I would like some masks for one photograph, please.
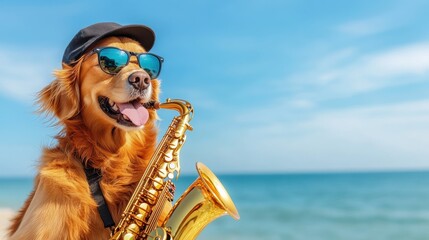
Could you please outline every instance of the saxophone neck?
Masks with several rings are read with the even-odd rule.
[[[144,104],[143,104],[145,108],[150,109],[156,110],[163,109],[174,110],[178,112],[180,114],[175,119],[179,121],[182,126],[180,131],[178,132],[184,133],[184,131],[189,130],[193,130],[192,126],[188,123],[192,120],[194,112],[192,105],[187,101],[180,99],[172,99],[168,98],[165,103],[161,103],[157,101],[150,101]]]
[[[182,136],[185,132],[187,130],[193,130],[192,126],[188,123],[192,120],[194,111],[192,105],[188,102],[184,100],[178,99],[171,99],[167,98],[166,102],[162,103],[159,104],[159,108],[163,109],[176,110],[180,115],[176,117],[180,120],[179,126],[176,130],[175,136],[177,137]]]
[[[165,101],[167,102],[161,103],[159,104],[159,108],[163,109],[167,109],[174,110],[178,111],[181,116],[186,115],[193,115],[193,109],[192,105],[188,102],[184,100],[178,99],[171,99],[169,98]]]
[[[161,103],[157,101],[150,101],[146,103],[143,104],[144,107],[148,109],[159,110],[160,108],[162,109],[166,109],[175,110],[179,112],[181,116],[186,115],[193,114],[193,109],[192,105],[188,102],[184,100],[180,99],[173,99],[167,98],[165,103]]]

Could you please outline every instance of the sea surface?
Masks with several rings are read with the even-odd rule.
[[[262,239],[271,240],[370,240],[423,240],[429,239],[429,172],[400,172],[390,173],[347,173],[301,174],[252,175],[222,175],[218,176],[228,191],[238,209],[241,218],[238,222],[227,216],[223,216],[215,220],[204,229],[198,239],[207,240],[258,240]],[[32,188],[32,179],[25,178],[15,179],[0,179],[0,210],[10,209],[17,211]],[[181,176],[177,182],[176,198],[180,195],[195,178],[190,176]]]

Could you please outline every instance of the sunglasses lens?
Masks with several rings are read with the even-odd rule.
[[[142,54],[140,55],[139,56],[139,61],[140,67],[146,71],[150,76],[153,79],[157,77],[158,77],[159,74],[161,69],[161,62],[159,58],[153,55],[149,54]]]
[[[125,52],[119,49],[113,48],[103,48],[99,53],[99,64],[101,69],[106,72],[111,74],[115,74],[119,72],[128,62],[128,54]]]

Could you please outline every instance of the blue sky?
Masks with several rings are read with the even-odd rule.
[[[112,21],[124,24],[146,24],[155,30],[157,38],[153,52],[164,57],[165,61],[161,75],[163,92],[161,98],[183,98],[193,103],[196,113],[193,121],[194,131],[188,133],[188,139],[181,156],[182,168],[185,173],[194,172],[193,164],[200,160],[218,173],[391,170],[429,169],[429,18],[427,1],[312,1],[308,0],[212,1],[141,1],[121,1],[114,5],[99,1],[2,1],[0,9],[0,106],[2,110],[0,121],[0,176],[14,176],[33,175],[42,146],[56,143],[51,138],[59,130],[49,126],[46,119],[33,113],[37,107],[34,103],[35,94],[52,80],[52,71],[60,67],[62,54],[69,41],[80,28],[101,21]],[[161,113],[163,128],[170,123],[172,114]]]

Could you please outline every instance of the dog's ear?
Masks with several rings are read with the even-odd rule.
[[[38,93],[39,112],[49,114],[54,114],[59,120],[61,122],[72,118],[78,114],[80,110],[80,105],[79,76],[79,72],[82,61],[78,61],[75,65],[71,66],[63,64],[63,69],[54,71],[56,79]]]

